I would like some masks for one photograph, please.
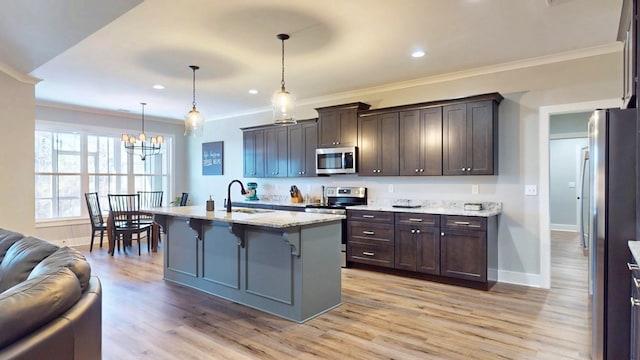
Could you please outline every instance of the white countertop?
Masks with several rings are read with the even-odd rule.
[[[155,214],[207,220],[242,224],[275,228],[285,228],[334,221],[345,219],[345,215],[337,215],[310,213],[260,209],[243,209],[253,211],[254,213],[235,212],[227,213],[225,209],[221,209],[210,212],[207,212],[204,205],[198,205],[194,206],[172,207],[165,207],[150,209],[149,211]]]
[[[304,208],[307,204],[303,202],[299,203],[294,203],[289,200],[263,200],[245,201],[241,200],[237,201],[232,201],[233,204],[238,204],[238,206],[242,206],[242,204],[248,204],[246,205],[255,204],[268,205],[283,206],[287,206]]]
[[[631,252],[631,253],[637,264],[640,264],[640,241],[628,241],[628,246]]]
[[[351,206],[346,208],[350,210],[385,211],[390,212],[419,213],[447,215],[469,216],[488,217],[500,214],[501,212],[501,208],[491,208],[475,211],[463,210],[465,209],[454,207],[429,207],[407,208],[401,208],[393,207],[390,205],[362,205],[360,206]]]

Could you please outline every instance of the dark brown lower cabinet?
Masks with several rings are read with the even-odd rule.
[[[497,281],[497,216],[485,217],[443,215],[418,213],[363,211],[348,211],[347,217],[348,221],[348,259],[350,263],[372,265],[392,269],[386,270],[403,275],[418,276],[422,278],[488,290]]]
[[[440,246],[439,215],[433,215],[398,213],[395,216],[395,268],[399,269],[431,274],[436,275],[440,275]]]

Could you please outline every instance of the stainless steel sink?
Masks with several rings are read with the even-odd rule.
[[[267,213],[275,211],[273,210],[263,209],[245,208],[232,208],[232,212],[236,212],[250,214]]]

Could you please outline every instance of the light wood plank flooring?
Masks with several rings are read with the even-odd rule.
[[[127,254],[117,253],[111,258],[105,248],[84,252],[92,265],[92,272],[101,278],[103,286],[103,359],[485,359],[589,359],[590,340],[587,291],[587,264],[581,253],[575,233],[553,233],[552,252],[552,290],[543,290],[499,283],[489,292],[464,288],[355,269],[343,269],[342,306],[303,324],[297,324],[212,296],[162,280],[162,252],[147,254],[144,243],[142,256],[137,256],[137,249]]]

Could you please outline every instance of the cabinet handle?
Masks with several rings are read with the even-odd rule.
[[[362,254],[366,256],[375,256],[375,254],[376,253],[372,252],[363,251]]]
[[[633,282],[635,287],[640,289],[640,283],[637,278],[633,277],[632,278]]]
[[[636,264],[627,263],[627,266],[630,271],[635,270],[640,270],[640,265]]]
[[[462,168],[461,171],[464,171],[462,172],[466,171],[466,168]]]
[[[412,229],[411,232],[413,234],[415,234],[416,230]]]
[[[445,233],[443,232],[442,231],[440,235],[442,236],[445,236]]]
[[[467,168],[467,171],[471,171],[472,170],[469,166],[469,168]]]
[[[631,307],[640,306],[640,300],[636,299],[633,297],[630,298],[631,302],[631,306],[633,306]]]
[[[469,222],[459,221],[454,221],[454,224],[459,225],[469,225]]]
[[[376,234],[372,231],[362,231],[363,234],[368,235],[374,235]]]
[[[409,221],[414,222],[422,222],[422,219],[418,218],[409,218]]]
[[[418,228],[416,231],[417,234],[420,234],[420,230]]]
[[[362,215],[363,218],[373,218],[376,216],[370,215]]]
[[[475,225],[469,224],[468,227],[473,228],[479,228],[482,226],[478,225]]]
[[[424,172],[424,169],[420,169],[420,172]]]

